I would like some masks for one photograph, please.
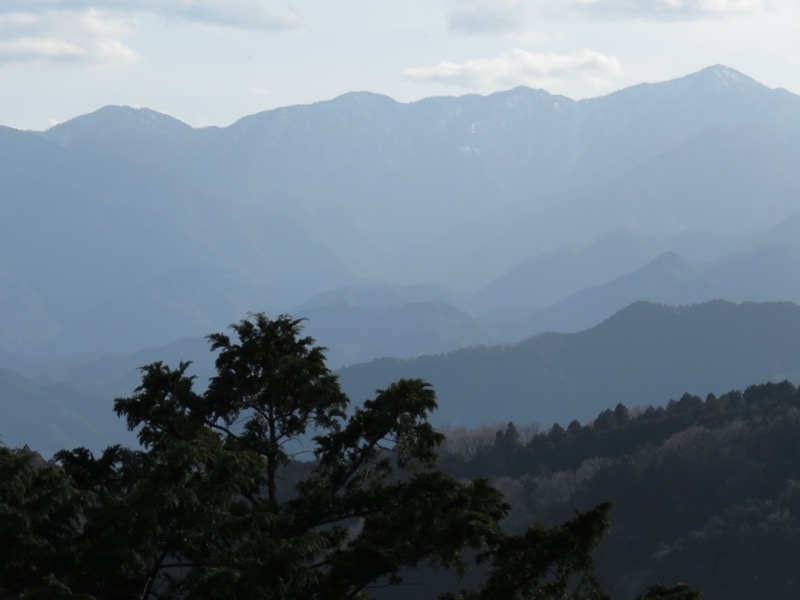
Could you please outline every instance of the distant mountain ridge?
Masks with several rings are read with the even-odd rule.
[[[43,362],[53,357],[122,355],[224,327],[252,309],[275,314],[308,306],[309,300],[371,280],[399,288],[437,290],[423,296],[431,328],[452,339],[499,341],[516,340],[564,321],[523,322],[536,310],[548,310],[590,287],[602,286],[641,269],[663,252],[672,251],[696,265],[699,257],[746,251],[747,242],[796,217],[800,178],[795,159],[800,151],[800,96],[767,88],[733,69],[718,65],[672,81],[639,85],[598,98],[577,101],[540,90],[518,88],[485,96],[441,97],[405,104],[364,91],[305,106],[286,107],[245,117],[230,126],[197,129],[149,109],[106,107],[39,133],[0,128],[0,174],[5,186],[0,211],[0,308],[0,354]],[[575,328],[590,326],[637,298],[626,297],[624,303],[610,303],[603,314],[591,311]],[[599,261],[599,242],[620,243],[620,231],[631,237],[625,250],[609,250]],[[389,307],[399,316],[411,296],[398,291]],[[673,240],[686,239],[698,231],[689,254]],[[439,346],[420,343],[405,352],[432,352]],[[794,225],[786,224],[783,240],[791,245]],[[790,292],[770,299],[798,300]],[[493,330],[499,320],[508,323],[504,331]]]
[[[575,419],[584,422],[620,402],[629,407],[661,405],[688,392],[701,396],[747,386],[747,381],[800,381],[800,305],[786,302],[737,303],[714,301],[695,305],[673,306],[647,302],[634,303],[597,325],[573,334],[543,333],[513,344],[479,345],[448,352],[405,359],[381,359],[338,369],[339,382],[354,403],[360,403],[402,376],[428,380],[437,392],[439,410],[431,417],[434,424],[475,427],[489,423],[539,423],[547,427],[557,421],[563,426]],[[213,372],[214,356],[203,339],[186,339],[162,348],[152,348],[130,356],[65,364],[47,384],[0,368],[0,431],[6,444],[17,447],[26,443],[45,453],[68,444],[86,445],[95,450],[124,437],[123,424],[112,414],[113,398],[131,394],[141,379],[137,367],[159,360],[174,367],[181,361],[193,361],[190,373],[197,376],[197,385],[202,389]],[[386,329],[388,325],[378,322],[368,325]]]
[[[640,268],[598,285],[588,285],[583,289],[548,306],[508,315],[505,320],[492,319],[492,323],[484,323],[497,337],[514,340],[515,333],[552,330],[560,332],[575,332],[595,325],[623,307],[639,300],[675,305],[696,304],[718,299],[737,301],[785,301],[800,302],[800,247],[787,243],[772,243],[766,242],[738,251],[709,262],[690,261],[674,250],[664,252]],[[558,275],[554,274],[549,278],[540,277],[542,283],[557,279]]]
[[[0,441],[10,447],[21,447],[27,444],[37,451],[49,455],[61,449],[83,446],[96,451],[116,443],[133,443],[133,438],[113,413],[113,398],[101,398],[88,389],[66,384],[55,384],[49,385],[36,382],[5,369],[0,370]]]
[[[440,412],[433,417],[436,422],[469,426],[499,422],[565,424],[576,418],[583,421],[620,402],[630,407],[664,403],[688,393],[703,395],[746,387],[748,381],[800,380],[800,306],[793,303],[740,303],[713,301],[695,305],[673,306],[637,301],[596,326],[573,334],[543,333],[513,344],[468,348],[441,355],[422,356],[412,360],[383,359],[339,370],[343,387],[353,398],[362,399],[400,377],[420,377],[431,382],[439,396]]]

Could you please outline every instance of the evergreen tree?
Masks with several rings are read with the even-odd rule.
[[[370,586],[400,583],[402,573],[424,563],[465,570],[464,549],[502,552],[511,542],[498,527],[508,508],[499,492],[480,479],[463,484],[438,469],[438,448],[444,438],[426,420],[436,406],[434,390],[422,380],[400,380],[357,407],[351,408],[324,362],[324,351],[301,333],[301,321],[282,316],[274,320],[257,313],[231,327],[235,335],[210,335],[211,349],[218,350],[217,373],[204,393],[197,392],[186,362],[174,370],[158,362],[144,368],[142,382],[132,397],[117,399],[116,410],[138,434],[141,452],[110,448],[97,460],[82,449],[58,456],[67,470],[93,499],[81,534],[90,576],[81,578],[80,586],[98,598],[363,598]],[[313,462],[297,463],[297,454],[311,451]]]
[[[476,589],[463,592],[460,597],[479,600],[605,598],[593,571],[592,553],[608,527],[609,504],[603,504],[552,529],[536,524],[520,535],[505,534],[499,526],[509,509],[501,494],[483,478],[460,482],[439,469],[439,448],[444,438],[426,419],[436,407],[434,390],[422,379],[397,380],[359,406],[351,406],[324,362],[324,350],[302,335],[302,322],[284,315],[272,320],[259,312],[232,326],[233,335],[209,335],[212,350],[219,351],[215,376],[204,391],[197,391],[187,362],[173,369],[158,361],[143,368],[141,384],[130,397],[117,399],[114,410],[136,431],[141,449],[110,447],[97,458],[84,448],[57,454],[57,463],[45,463],[30,453],[0,448],[0,598],[53,598],[65,600],[294,599],[366,599],[373,588],[399,584],[405,574],[424,564],[463,572],[471,566],[470,555],[489,565],[488,579]],[[511,423],[497,440],[514,452],[521,448],[518,431]],[[550,438],[568,435],[554,426]]]

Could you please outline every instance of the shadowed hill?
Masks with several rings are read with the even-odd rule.
[[[488,422],[507,421],[553,423],[589,418],[607,406],[621,402],[629,406],[659,403],[687,392],[703,394],[747,385],[750,380],[800,379],[800,306],[790,303],[735,303],[715,301],[697,305],[673,307],[643,302],[633,304],[597,326],[575,334],[544,333],[515,344],[464,349],[452,353],[406,360],[380,360],[340,370],[342,385],[354,399],[362,399],[400,377],[421,377],[434,384],[441,408],[434,418],[435,422],[473,426]]]

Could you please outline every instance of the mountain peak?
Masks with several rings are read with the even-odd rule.
[[[364,103],[382,103],[395,105],[399,103],[389,96],[373,92],[363,91],[353,91],[344,93],[336,97],[329,101],[322,101],[322,103],[330,102],[339,103],[353,104],[357,106]]]
[[[80,116],[55,126],[42,133],[45,137],[60,144],[71,144],[76,142],[110,140],[122,137],[132,137],[139,138],[156,133],[182,133],[193,131],[190,126],[177,119],[150,109],[126,106],[108,105],[89,114]]]
[[[720,64],[716,64],[705,68],[693,74],[688,75],[683,79],[698,79],[723,85],[741,88],[753,87],[764,88],[765,86],[748,76],[732,68]]]
[[[523,86],[519,86],[509,90],[493,93],[485,98],[496,105],[505,109],[526,111],[535,106],[541,107],[546,106],[557,108],[566,105],[575,103],[575,101],[565,96],[561,95],[553,94],[543,89],[533,88]]]
[[[748,95],[770,89],[748,76],[732,68],[720,64],[716,64],[687,75],[664,81],[638,84],[596,99],[589,99],[583,102],[592,102],[596,100],[606,101],[611,98],[622,96],[636,98],[636,102],[641,101],[642,95],[648,95],[665,90],[672,95],[679,95],[688,94],[693,96],[736,93]]]
[[[702,69],[696,72],[719,77],[725,77],[733,79],[743,79],[750,80],[752,79],[737,70],[722,64],[715,64]]]

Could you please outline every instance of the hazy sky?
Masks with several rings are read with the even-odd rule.
[[[402,102],[433,95],[485,94],[523,84],[576,98],[595,97],[638,82],[667,80],[719,63],[738,69],[770,87],[783,87],[800,94],[800,0],[402,0],[127,0],[0,0],[0,124],[23,129],[40,129],[109,104],[145,106],[174,116],[192,125],[227,125],[243,116],[270,108],[329,99],[347,91],[364,90],[386,94]]]

